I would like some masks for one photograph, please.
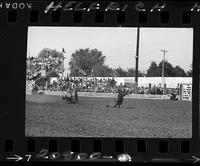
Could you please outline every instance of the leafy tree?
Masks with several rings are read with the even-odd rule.
[[[172,64],[167,61],[165,61],[164,66],[164,76],[167,77],[183,77],[187,76],[184,70],[179,66],[177,66],[173,67]],[[158,66],[154,61],[152,61],[150,66],[148,70],[147,69],[147,73],[146,76],[149,77],[161,77],[162,75],[162,71],[163,61],[160,62]]]
[[[51,49],[45,48],[39,52],[38,57],[39,58],[48,58],[50,55]]]
[[[147,69],[147,73],[146,76],[149,77],[156,77],[161,76],[160,70],[157,65],[155,61],[152,61],[150,66],[148,70]]]
[[[120,67],[119,67],[115,69],[114,72],[116,77],[135,77],[135,74],[136,72],[134,68],[129,68],[126,70],[125,70]],[[138,77],[141,77],[145,75],[140,71],[138,71]]]
[[[177,66],[174,67],[174,72],[176,77],[186,77],[186,73],[185,72],[181,67]]]
[[[127,76],[130,77],[135,77],[136,72],[134,68],[128,68],[127,71]]]
[[[186,75],[187,75],[187,77],[192,77],[193,74],[192,73],[194,72],[192,71],[192,64],[190,65],[190,70],[188,71],[187,72]],[[200,70],[199,70],[199,73],[200,73]],[[200,65],[199,66],[200,66]],[[199,68],[200,68],[200,67]]]
[[[118,77],[127,77],[128,75],[127,71],[123,70],[121,67],[117,67],[119,68],[115,69],[116,75]]]
[[[135,69],[133,68],[128,68],[127,71],[127,77],[135,77],[136,73]],[[141,77],[145,75],[140,71],[138,71],[138,77]]]
[[[174,74],[173,66],[171,65],[172,64],[167,61],[165,61],[164,64],[164,76],[167,77],[175,77],[175,72]],[[158,66],[158,68],[159,68],[161,72],[161,77],[162,75],[162,69],[163,61],[161,61]]]
[[[53,50],[48,48],[44,48],[43,51],[42,49],[38,55],[39,58],[47,58],[51,57],[56,58],[56,57],[63,58],[64,57],[63,53],[55,50],[56,49]]]
[[[92,71],[92,69],[95,65],[99,64],[100,65],[104,65],[105,60],[105,56],[102,55],[102,52],[96,49],[91,49],[87,48],[85,49],[81,49],[77,50],[73,53],[72,53],[70,62],[69,63],[70,68],[71,72],[70,75],[73,76],[82,76],[84,75],[79,72],[79,69],[83,70],[86,74],[86,76],[90,76]]]
[[[114,76],[114,72],[113,69],[108,67],[109,66],[98,64],[97,64],[92,68],[92,72],[91,76],[96,77],[113,77]]]
[[[58,58],[63,58],[64,56],[62,52],[59,52],[54,49],[54,50],[51,51],[50,54],[51,57],[55,58],[60,57]]]

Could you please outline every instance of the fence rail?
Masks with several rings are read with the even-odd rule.
[[[124,97],[126,98],[130,98],[145,99],[156,99],[169,100],[169,96],[167,95],[159,95],[143,94],[130,94]],[[78,92],[78,96],[83,97],[101,97],[116,98],[118,94],[116,93],[103,93],[87,92]],[[44,91],[44,94],[47,95],[53,95],[60,96],[64,94],[64,92],[60,91]]]

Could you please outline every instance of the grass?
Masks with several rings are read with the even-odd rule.
[[[62,100],[60,96],[40,95],[27,95],[26,108],[26,136],[43,137],[47,136],[48,137],[123,137],[146,138],[192,138],[192,107],[191,102],[180,101],[141,99],[125,99],[121,108],[104,107],[107,105],[114,105],[114,101],[113,98],[93,97],[79,97],[80,105],[68,104]]]

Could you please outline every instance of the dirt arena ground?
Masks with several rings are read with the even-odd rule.
[[[192,102],[182,101],[156,100],[148,99],[135,99],[125,98],[121,108],[104,107],[107,105],[114,105],[114,98],[92,97],[79,97],[80,105],[68,104],[62,100],[60,96],[42,95],[26,95],[26,125],[25,130],[26,136],[41,137],[119,137],[149,138],[192,138]]]

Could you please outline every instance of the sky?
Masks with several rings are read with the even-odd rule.
[[[58,51],[62,51],[62,48],[64,48],[66,52],[65,57],[66,57],[65,62],[66,68],[71,56],[71,54],[75,52],[75,50],[87,48],[91,48],[92,49],[96,48],[102,52],[106,56],[106,60],[105,64],[110,67],[115,68],[120,67],[124,69],[131,68],[135,68],[136,45],[137,35],[137,28],[131,27],[121,28],[123,27],[49,27],[31,26],[28,28],[27,51],[27,56],[38,56],[38,53],[44,48],[56,49]],[[193,48],[193,28],[140,28],[139,53],[139,71],[146,71],[149,67],[152,61],[154,61],[158,64],[163,58],[163,52],[160,50],[167,50],[165,58],[169,62],[174,66],[178,65],[186,71],[190,70],[190,65],[192,64]]]

